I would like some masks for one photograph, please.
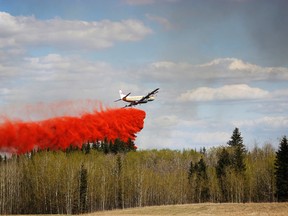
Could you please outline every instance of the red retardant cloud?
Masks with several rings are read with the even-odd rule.
[[[84,114],[79,117],[75,117],[67,116],[51,118],[46,120],[35,122],[31,122],[13,121],[7,120],[0,125],[0,152],[3,151],[19,154],[29,152],[36,148],[41,149],[48,149],[55,150],[60,149],[64,150],[71,145],[81,147],[83,143],[105,140],[112,141],[118,138],[125,142],[129,139],[135,140],[136,136],[135,134],[140,131],[144,127],[145,112],[141,110],[131,108],[127,109],[116,109],[108,109],[108,110]]]

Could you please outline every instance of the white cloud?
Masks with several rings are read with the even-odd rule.
[[[178,116],[172,115],[163,115],[161,116],[156,118],[153,122],[154,127],[169,127],[176,126],[178,124],[179,120],[177,117]]]
[[[157,134],[153,133],[149,136],[142,137],[141,134],[138,140],[140,148],[147,148],[151,149],[155,148],[159,149],[163,148],[178,149],[192,149],[196,148],[197,149],[201,148],[205,146],[207,148],[215,146],[219,146],[227,143],[231,135],[230,133],[220,131],[202,132],[185,131],[180,130],[166,131],[159,130]]]
[[[260,68],[259,66],[247,63],[245,63],[241,60],[237,59],[230,59],[233,61],[229,64],[228,68],[232,70],[243,70],[250,71],[252,72],[261,70],[261,66]]]
[[[244,83],[249,83],[257,81],[266,81],[270,83],[279,81],[288,80],[288,68],[280,67],[263,67],[244,62],[241,60],[233,58],[226,58],[222,59],[216,59],[208,63],[199,65],[194,65],[187,62],[161,61],[154,62],[146,67],[140,67],[136,74],[144,80],[162,83],[180,90],[181,89],[193,86],[210,85],[214,83],[225,85],[229,84]],[[132,72],[135,74],[135,70]]]
[[[193,143],[197,143],[197,145],[201,147],[202,146],[211,147],[217,145],[222,145],[226,143],[229,139],[231,135],[229,133],[220,131],[212,132],[204,132],[192,133],[194,132],[187,133],[179,131],[174,135],[179,138],[187,136],[185,137],[189,138]]]
[[[190,120],[184,120],[178,119],[176,124],[169,122],[161,122],[164,123],[160,125],[155,122],[154,126],[154,120],[149,118],[150,124],[145,123],[144,129],[141,132],[136,142],[141,148],[155,148],[159,149],[164,148],[177,149],[190,148],[197,148],[199,151],[199,148],[204,146],[208,148],[213,146],[226,144],[229,139],[231,135],[224,131],[219,131],[219,123],[218,128],[214,128],[209,127],[210,123],[209,121],[203,122],[202,121],[202,125],[197,125],[196,122],[189,124],[188,121]],[[203,127],[205,123],[208,127]],[[173,117],[174,121],[177,117]],[[194,120],[191,120],[192,123]]]
[[[108,98],[118,97],[118,87],[112,88],[108,88],[112,82],[115,86],[119,86],[117,83],[121,81],[121,71],[115,69],[109,64],[104,62],[90,61],[82,59],[76,56],[72,56],[68,57],[57,54],[48,54],[50,55],[39,57],[28,57],[15,65],[15,70],[11,73],[8,68],[4,71],[0,71],[1,79],[0,87],[2,93],[5,92],[5,99],[7,104],[12,103],[31,103],[39,101],[48,101],[76,99],[83,99],[92,98],[100,100],[106,99],[109,102]],[[2,89],[8,89],[9,91]]]
[[[190,90],[186,92],[181,94],[178,99],[183,102],[188,101],[209,101],[222,100],[220,101],[227,100],[235,100],[256,99],[260,99],[268,96],[269,92],[261,89],[259,88],[252,88],[245,84],[239,84],[235,85],[227,85],[217,88],[201,87],[196,89]]]
[[[38,20],[34,17],[17,16],[13,16],[5,12],[0,12],[0,47],[3,48],[30,46],[45,45],[54,46],[69,49],[77,48],[80,49],[99,49],[111,47],[116,41],[135,41],[143,39],[146,36],[152,33],[152,30],[144,25],[141,21],[129,19],[116,22],[108,20],[97,21],[92,22],[72,20],[65,20],[58,18],[47,20]]]
[[[255,127],[262,128],[276,129],[279,128],[288,128],[288,117],[286,116],[266,116],[260,118],[249,120],[241,120],[235,121],[232,123],[236,126],[241,127],[257,128]]]
[[[242,60],[234,58],[222,58],[218,59],[215,59],[210,62],[200,65],[199,64],[199,68],[212,68],[213,70],[217,70],[216,76],[218,76],[222,77],[222,74],[228,71],[230,72],[230,77],[237,77],[248,78],[251,80],[277,79],[288,79],[288,68],[280,67],[262,67],[257,65],[242,61]]]

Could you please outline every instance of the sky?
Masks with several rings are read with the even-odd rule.
[[[239,128],[247,148],[251,148],[269,143],[277,148],[282,137],[288,133],[288,1],[284,0],[109,0],[0,0],[0,115],[2,119],[6,118],[28,120],[35,120],[56,115],[71,115],[80,110],[88,111],[96,107],[123,107],[125,102],[113,103],[119,96],[119,89],[132,95],[143,95],[159,87],[160,90],[155,101],[138,107],[146,112],[145,126],[138,136],[136,142],[139,149],[195,149],[225,146],[229,140],[235,127]]]

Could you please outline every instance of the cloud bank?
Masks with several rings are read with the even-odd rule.
[[[252,88],[245,84],[239,84],[235,85],[226,85],[218,88],[214,88],[202,87],[182,93],[178,99],[183,102],[188,101],[202,101],[229,100],[240,100],[261,99],[267,97],[269,94],[269,92],[261,89],[259,88]]]
[[[32,16],[13,16],[5,12],[0,12],[0,48],[5,48],[29,46],[48,46],[59,47],[67,49],[90,49],[94,50],[108,48],[114,45],[114,43],[124,41],[137,41],[142,39],[153,32],[152,30],[144,25],[141,21],[130,19],[119,21],[104,20],[91,22],[76,20],[64,20],[60,18],[56,18],[48,20],[39,20]]]

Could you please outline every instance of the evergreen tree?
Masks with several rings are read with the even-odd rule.
[[[229,166],[231,166],[231,161],[229,153],[226,148],[223,148],[218,157],[219,158],[217,162],[216,169],[216,173],[220,186],[222,198],[221,199],[222,202],[227,202],[228,200],[228,194],[226,182],[226,171]]]
[[[83,143],[81,149],[82,152],[85,153],[86,145],[88,144]]]
[[[122,152],[123,152],[123,147],[124,149],[123,144],[123,142],[119,139],[115,139],[114,143],[113,144],[111,140],[110,145],[110,151],[115,154]]]
[[[207,170],[207,166],[202,157],[199,162],[196,164],[195,165],[194,169],[196,170],[197,174],[197,187],[196,193],[198,193],[199,194],[198,199],[199,202],[203,202],[208,201],[209,197],[209,192],[208,179]]]
[[[236,171],[236,172],[240,173],[246,170],[246,166],[244,160],[245,155],[246,151],[244,145],[242,146],[238,145],[240,146],[236,146],[234,151],[233,160],[234,164],[234,168]]]
[[[276,181],[276,195],[278,199],[278,201],[283,202],[288,201],[288,144],[286,136],[284,136],[280,143],[280,145],[278,150],[276,153],[275,169]]]
[[[89,154],[91,149],[90,143],[88,142],[85,147],[85,154]]]
[[[70,143],[69,147],[66,148],[65,151],[67,154],[71,153],[73,149],[73,147]]]
[[[116,178],[117,192],[115,202],[116,200],[115,206],[116,204],[117,208],[124,208],[123,199],[123,190],[121,181],[122,177],[122,167],[123,169],[122,163],[122,159],[120,154],[118,154],[116,160],[116,168],[115,170]]]
[[[88,182],[87,177],[88,177],[87,173],[87,169],[85,168],[83,164],[81,166],[80,172],[79,187],[80,191],[79,196],[80,205],[79,207],[80,213],[82,213],[87,212],[88,208],[87,203],[87,186]]]
[[[127,144],[127,150],[125,151],[136,151],[137,147],[133,141],[133,140],[129,138]]]
[[[194,169],[193,160],[192,162],[191,160],[190,165],[188,172],[188,178],[190,184],[191,182],[191,180],[195,170]]]
[[[198,170],[198,175],[204,179],[205,179],[209,178],[207,177],[207,173],[206,171],[207,167],[205,161],[204,162],[203,158],[201,158],[198,163],[198,168],[197,172]]]
[[[225,171],[226,167],[230,166],[231,164],[230,156],[229,153],[226,148],[223,148],[221,152],[218,157],[219,157],[218,162],[217,160],[216,171],[217,177],[220,178],[226,174]]]
[[[241,172],[245,171],[246,167],[244,162],[244,158],[246,153],[246,151],[245,147],[243,143],[243,139],[240,132],[238,128],[235,128],[231,137],[231,141],[230,139],[227,143],[229,146],[233,148],[232,162],[233,167],[238,173]]]
[[[110,152],[109,147],[109,143],[106,137],[104,140],[104,141],[101,142],[101,150],[106,154],[108,154]]]
[[[231,137],[231,140],[228,141],[227,144],[232,147],[235,147],[241,145],[239,146],[243,146],[243,137],[242,139],[241,134],[238,128],[235,128]]]
[[[205,147],[201,148],[201,146],[199,151],[201,155],[202,154],[205,155],[206,153],[206,148]]]

